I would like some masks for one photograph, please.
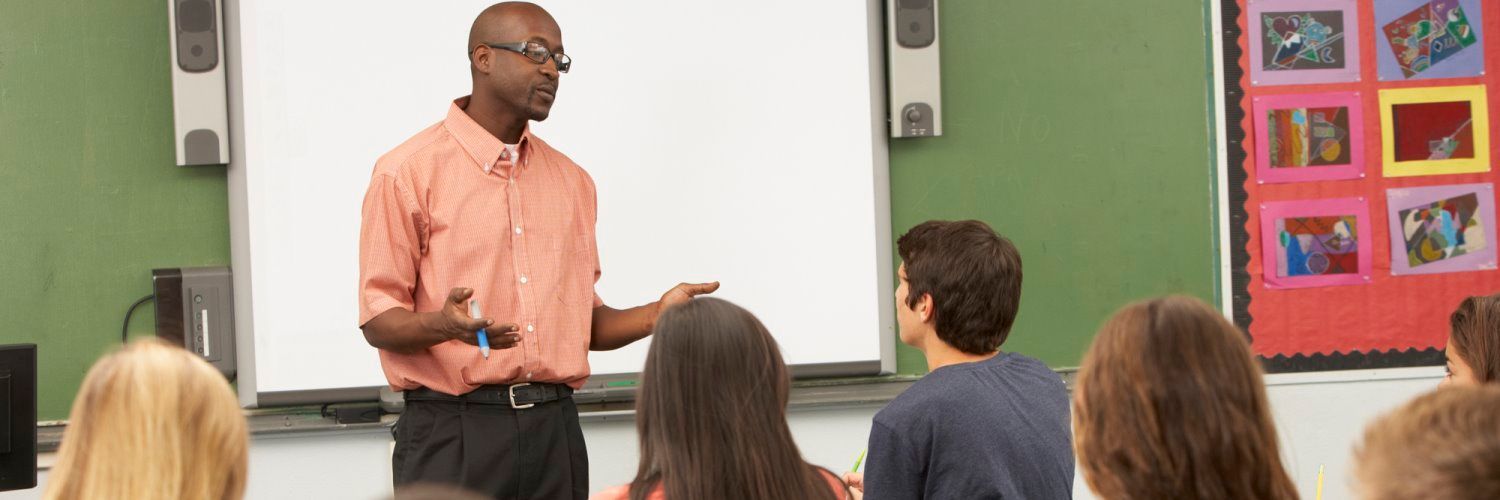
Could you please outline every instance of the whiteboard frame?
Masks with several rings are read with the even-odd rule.
[[[230,121],[230,159],[227,169],[231,262],[233,275],[237,360],[237,388],[240,405],[248,408],[377,400],[384,386],[282,391],[259,391],[257,383],[251,273],[252,259],[249,238],[249,209],[245,154],[243,70],[241,65],[240,6],[243,0],[223,0],[223,19]],[[871,300],[876,300],[880,335],[880,359],[869,361],[801,364],[790,366],[795,378],[814,378],[894,374],[896,370],[896,336],[893,292],[895,288],[890,207],[888,113],[886,98],[885,4],[884,0],[866,0],[868,29],[870,100],[874,202],[871,215],[875,218],[877,290]],[[604,382],[594,377],[582,392],[601,387]],[[634,378],[637,374],[614,374],[605,379]]]

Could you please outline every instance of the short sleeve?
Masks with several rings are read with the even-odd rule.
[[[373,176],[362,206],[361,218],[359,270],[359,295],[360,307],[359,322],[361,326],[385,311],[398,307],[413,310],[417,280],[417,270],[426,239],[426,215],[421,211],[409,186],[403,186],[396,175],[378,173]]]
[[[918,452],[908,439],[876,420],[872,426],[869,439],[864,478],[864,498],[868,500],[921,498],[924,490],[924,473],[921,462],[915,458]]]

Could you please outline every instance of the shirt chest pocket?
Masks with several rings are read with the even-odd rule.
[[[522,235],[535,234],[533,244],[528,246],[531,264],[538,272],[538,278],[542,279],[541,297],[570,305],[592,303],[594,271],[597,265],[594,250],[592,231],[585,222],[586,217],[584,207],[577,206],[570,197],[558,196],[535,205],[536,212],[526,214]]]

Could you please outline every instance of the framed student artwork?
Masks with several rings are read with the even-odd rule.
[[[1482,172],[1490,170],[1490,140],[1487,99],[1484,85],[1465,86],[1381,89],[1379,93],[1381,115],[1382,159],[1385,177],[1394,177]]]
[[[1360,76],[1360,50],[1357,33],[1358,12],[1355,0],[1248,0],[1250,71],[1252,85],[1278,85],[1358,81]]]
[[[1265,283],[1268,288],[1292,288],[1366,284],[1371,278],[1371,249],[1369,212],[1367,202],[1361,198],[1265,202],[1261,208],[1262,239]]]
[[[1303,182],[1308,181],[1354,179],[1364,176],[1365,150],[1363,125],[1364,121],[1359,92],[1335,92],[1315,94],[1270,95],[1254,98],[1252,107],[1255,132],[1255,147],[1256,181],[1262,183]]]
[[[1387,206],[1391,245],[1391,274],[1396,275],[1424,274],[1496,270],[1494,190],[1493,183],[1480,183],[1391,189],[1387,191]]]
[[[1382,0],[1374,2],[1374,20],[1379,33],[1376,40],[1378,79],[1382,81],[1397,81],[1438,78],[1475,77],[1484,74],[1484,45],[1482,41],[1482,6],[1480,0]]]

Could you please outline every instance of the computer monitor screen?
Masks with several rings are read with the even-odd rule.
[[[5,491],[34,488],[37,484],[37,382],[36,346],[32,344],[0,345],[0,491]]]

